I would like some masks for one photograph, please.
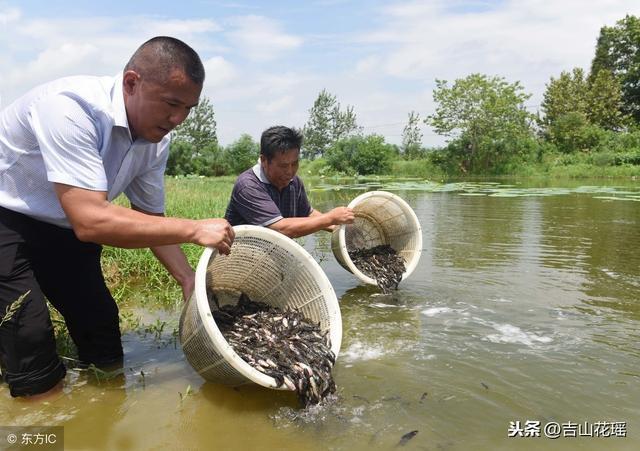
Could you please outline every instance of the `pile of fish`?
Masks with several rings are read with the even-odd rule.
[[[376,280],[377,284],[384,294],[389,294],[392,288],[397,289],[403,275],[406,270],[404,258],[397,253],[390,245],[380,245],[367,249],[355,249],[348,252],[350,258],[356,267],[367,276]]]
[[[285,386],[297,392],[301,404],[305,407],[318,403],[328,395],[335,392],[336,388],[331,372],[335,361],[335,355],[331,349],[328,332],[321,332],[320,327],[304,317],[300,312],[293,310],[283,311],[265,303],[253,301],[243,292],[237,304],[227,304],[212,310],[214,319],[222,334],[237,354],[259,371],[275,379],[279,387]]]

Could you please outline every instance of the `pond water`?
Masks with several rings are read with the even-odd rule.
[[[70,371],[63,394],[43,405],[11,400],[5,387],[1,387],[0,425],[64,425],[65,449],[281,449],[302,450],[427,449],[431,450],[560,449],[565,450],[640,449],[640,186],[635,182],[616,182],[472,183],[439,184],[417,181],[381,181],[357,184],[316,183],[307,185],[315,206],[322,210],[345,204],[365,190],[382,189],[397,193],[413,207],[423,227],[423,253],[416,271],[390,295],[382,295],[376,286],[364,285],[337,264],[331,252],[328,233],[305,238],[303,245],[321,262],[340,300],[343,323],[343,345],[334,371],[339,397],[324,407],[300,412],[293,394],[248,385],[235,389],[204,382],[187,363],[171,329],[124,334],[125,374],[107,381],[85,372]],[[159,319],[177,325],[178,312],[139,311],[148,323]],[[401,438],[412,431],[419,431],[411,438]]]

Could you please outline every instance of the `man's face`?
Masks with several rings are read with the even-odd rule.
[[[296,175],[298,169],[299,159],[299,149],[291,149],[284,152],[277,151],[271,161],[267,161],[266,157],[263,155],[260,156],[262,168],[269,181],[273,185],[279,190],[281,190],[287,187],[292,178]]]
[[[134,139],[141,137],[152,143],[158,142],[168,133],[185,120],[191,108],[197,105],[202,87],[192,82],[182,71],[174,69],[165,83],[160,83],[150,80],[146,80],[133,71],[126,71],[123,78],[123,88],[128,122]]]

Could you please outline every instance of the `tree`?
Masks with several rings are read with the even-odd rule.
[[[584,112],[569,112],[558,117],[547,129],[547,135],[549,140],[556,145],[557,149],[562,152],[567,153],[578,151],[589,151],[596,147],[602,138],[605,132],[602,128],[589,122]]]
[[[171,142],[171,147],[167,163],[166,170],[167,175],[201,175],[205,176],[222,175],[228,171],[225,169],[221,169],[221,159],[222,153],[217,143],[211,143],[203,147],[196,149],[193,145],[183,141]]]
[[[191,110],[185,121],[172,132],[171,148],[168,159],[166,172],[170,175],[188,175],[192,174],[203,175],[219,175],[219,166],[221,154],[217,139],[215,115],[210,100],[206,97],[202,97],[198,105]]]
[[[600,70],[595,77],[585,77],[584,72],[581,68],[574,68],[571,73],[563,71],[557,79],[552,78],[546,87],[541,106],[544,115],[541,122],[546,138],[564,152],[571,152],[577,150],[590,150],[598,144],[598,138],[603,136],[602,130],[619,130],[625,127],[628,119],[620,110],[622,101],[620,85],[616,78],[607,70]]]
[[[212,144],[217,145],[216,122],[212,104],[207,97],[202,97],[197,106],[193,108],[183,123],[173,131],[173,142],[185,142],[193,146],[196,151]]]
[[[422,145],[422,133],[419,128],[420,118],[418,113],[411,111],[409,114],[408,122],[403,130],[402,151],[406,159],[414,159],[420,156]]]
[[[309,111],[309,118],[303,129],[304,135],[303,150],[303,154],[306,158],[314,159],[323,155],[329,146],[341,139],[359,131],[353,107],[349,106],[342,112],[340,105],[337,101],[335,96],[323,89],[319,94],[312,107]]]
[[[243,134],[240,138],[227,147],[225,151],[225,161],[230,170],[234,174],[239,174],[245,170],[255,165],[259,156],[259,145],[253,140],[251,136],[247,134]]]
[[[385,143],[383,136],[376,135],[369,135],[365,137],[361,136],[353,136],[336,141],[327,151],[326,158],[328,165],[337,171],[349,174],[358,174],[362,175],[375,174],[382,174],[389,171],[394,155],[393,145]]]
[[[631,116],[636,123],[640,123],[640,18],[628,14],[624,19],[620,20],[612,27],[605,26],[601,28],[596,47],[596,51],[591,70],[591,76],[594,80],[601,70],[608,70],[617,78],[621,85],[622,93],[622,113]]]
[[[575,67],[571,73],[563,71],[557,79],[551,77],[550,81],[546,86],[541,107],[543,114],[542,126],[546,128],[557,122],[559,118],[569,113],[579,113],[586,116],[589,100],[589,88],[583,69]]]
[[[591,123],[599,126],[606,130],[623,130],[630,122],[630,117],[624,113],[623,95],[619,81],[609,70],[602,69],[594,76],[590,78],[589,91],[587,101],[587,115]]]
[[[481,74],[471,74],[465,78],[455,80],[450,88],[446,80],[436,80],[436,88],[433,93],[436,109],[435,113],[426,118],[425,122],[431,125],[438,134],[455,138],[457,146],[461,150],[461,170],[478,169],[486,170],[501,163],[518,154],[521,148],[517,145],[511,145],[531,136],[531,123],[534,117],[524,109],[524,102],[532,96],[525,93],[519,82],[508,83],[501,77],[491,77]]]

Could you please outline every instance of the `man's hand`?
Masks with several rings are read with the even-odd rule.
[[[196,231],[194,237],[193,243],[203,246],[216,248],[222,254],[228,255],[235,236],[235,232],[229,223],[224,219],[207,219],[196,221]]]
[[[354,213],[352,209],[347,207],[337,207],[328,212],[332,220],[332,224],[335,225],[350,224],[354,222],[355,217]]]

